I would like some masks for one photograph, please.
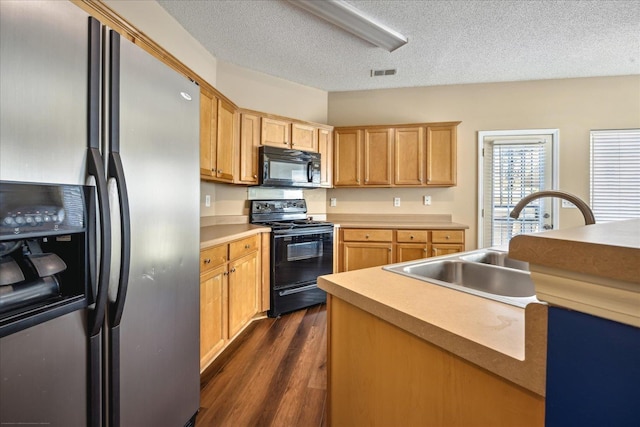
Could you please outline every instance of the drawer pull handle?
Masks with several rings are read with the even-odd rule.
[[[205,259],[204,262],[204,264],[209,264],[211,263],[211,259]]]

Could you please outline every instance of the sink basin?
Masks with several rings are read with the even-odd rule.
[[[441,257],[385,266],[384,270],[414,278],[423,281],[522,307],[531,302],[538,301],[535,297],[535,288],[529,272],[527,263],[511,259],[503,252],[485,249],[459,254],[448,255]]]
[[[509,258],[507,252],[502,252],[490,250],[483,250],[476,253],[472,253],[468,255],[459,257],[463,260],[466,261],[500,266],[526,271],[530,270],[527,262]]]
[[[404,267],[402,271],[410,275],[428,279],[432,279],[482,291],[498,295],[517,297],[529,297],[535,295],[535,290],[529,274],[520,270],[507,268],[502,268],[485,264],[465,261],[466,260],[445,260],[429,262]]]

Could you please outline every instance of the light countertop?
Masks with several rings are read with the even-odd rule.
[[[589,225],[516,236],[510,241],[509,250],[509,256],[516,259],[527,261],[531,264],[612,279],[640,284],[640,219],[628,220]]]
[[[319,277],[319,287],[331,294],[398,327],[540,395],[545,395],[546,343],[546,329],[547,309],[546,305],[534,303],[521,308],[388,272],[379,267],[358,270]]]
[[[382,214],[329,214],[326,219],[340,227],[351,228],[379,228],[402,229],[469,229],[468,225],[454,222],[451,219],[451,215],[441,214],[414,215],[410,214],[395,215]]]
[[[200,249],[205,249],[209,247],[228,242],[232,240],[240,239],[254,234],[271,231],[272,230],[268,227],[244,223],[246,224],[226,224],[205,226],[200,228]]]

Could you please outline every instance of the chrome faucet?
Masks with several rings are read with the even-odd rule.
[[[584,217],[585,225],[595,224],[595,218],[593,213],[589,206],[582,200],[576,196],[565,192],[553,190],[545,190],[530,194],[519,201],[514,207],[509,216],[515,219],[519,217],[521,211],[527,204],[536,199],[544,197],[557,197],[568,201],[574,204],[581,212]]]

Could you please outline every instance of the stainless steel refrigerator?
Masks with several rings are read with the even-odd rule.
[[[37,424],[68,427],[83,426],[192,426],[199,406],[199,160],[199,89],[196,85],[66,1],[0,1],[0,9],[0,181],[88,186],[95,195],[95,233],[89,236],[88,289],[83,306],[61,315],[37,317],[3,333],[0,339],[0,425]]]

